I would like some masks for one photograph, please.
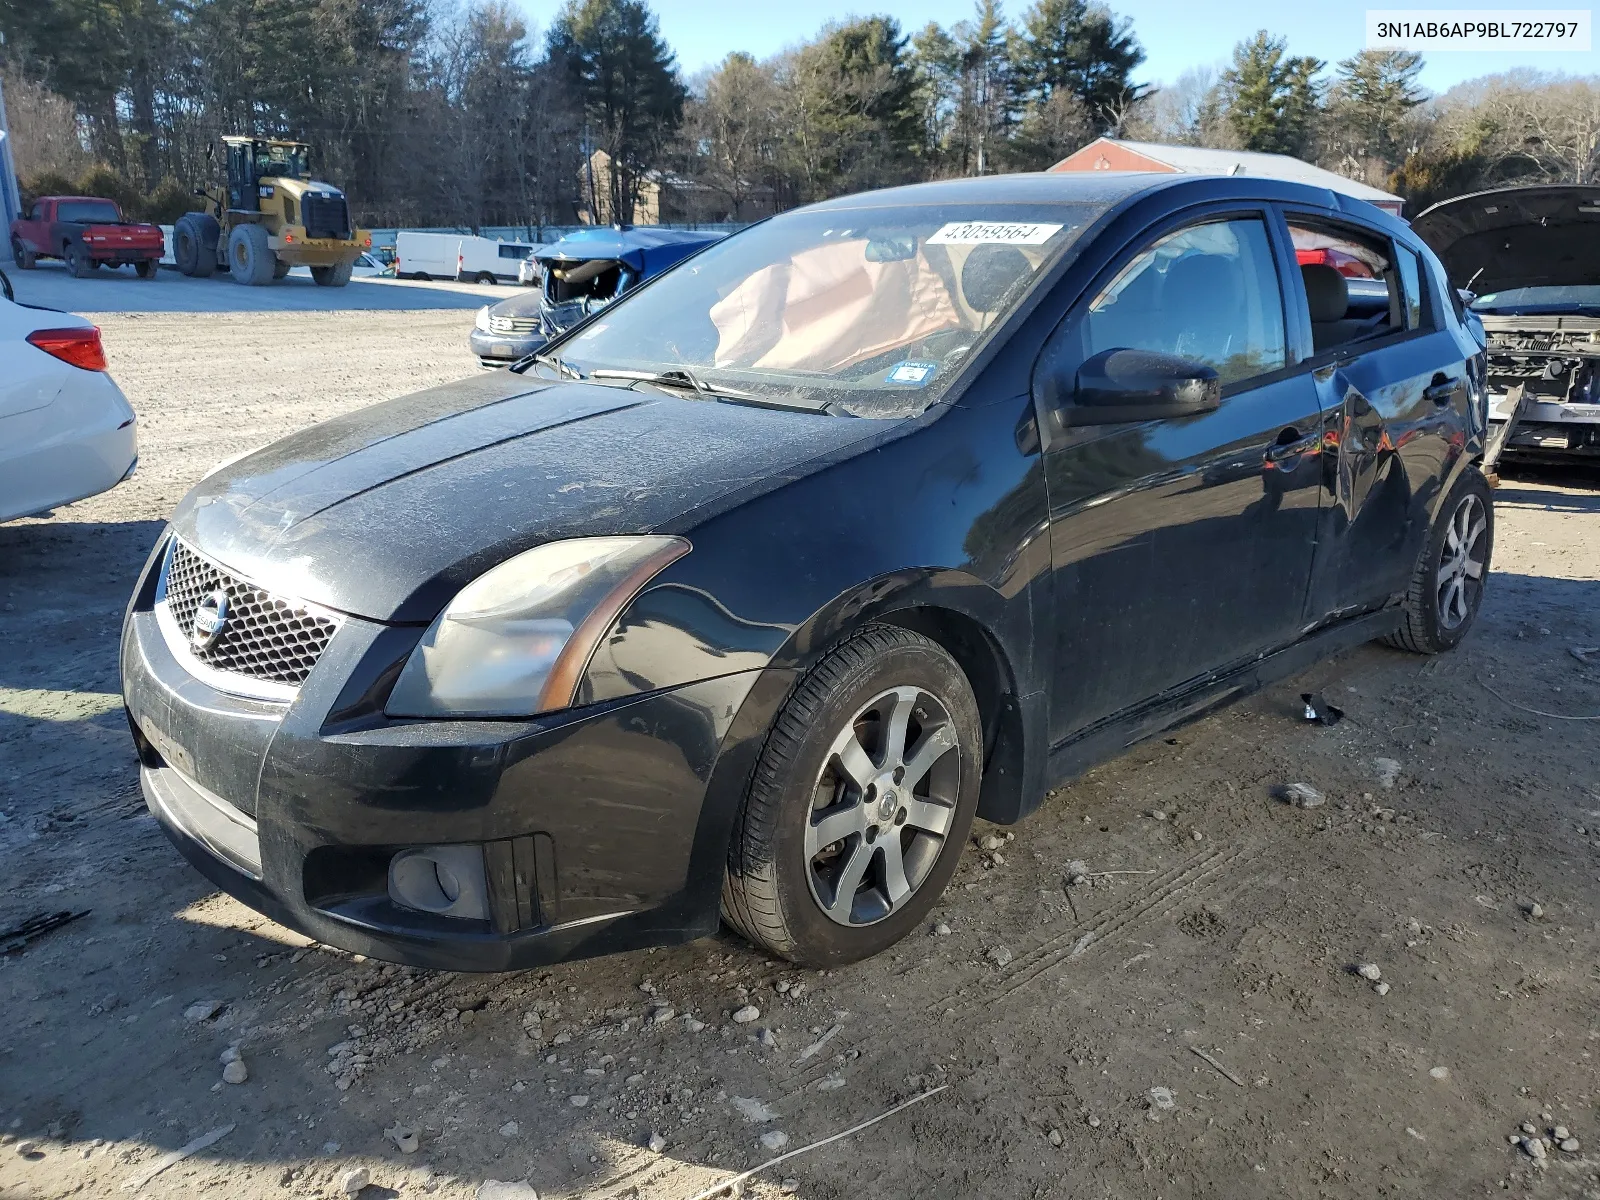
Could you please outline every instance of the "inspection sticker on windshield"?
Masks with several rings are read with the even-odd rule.
[[[898,363],[891,367],[886,377],[886,382],[921,386],[934,376],[938,364],[925,362],[913,362],[907,361]]]
[[[1048,239],[1064,227],[1060,224],[969,221],[948,223],[927,239],[927,244],[952,245],[1003,244],[1036,246],[1044,244]]]

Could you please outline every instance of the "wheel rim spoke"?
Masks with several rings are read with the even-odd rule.
[[[892,835],[880,843],[883,859],[883,869],[884,889],[891,911],[898,908],[910,895],[913,889],[907,878],[901,843],[897,835]]]
[[[878,773],[871,757],[861,744],[853,728],[847,728],[833,747],[832,758],[847,777],[863,793]]]
[[[809,831],[807,848],[808,856],[813,856],[832,844],[864,831],[866,823],[863,807],[858,801],[836,810],[830,810],[821,820],[814,822]]]
[[[942,724],[924,732],[910,760],[905,763],[902,784],[908,791],[915,788],[939,759],[956,748],[955,737],[948,724]]]
[[[941,837],[946,836],[954,817],[954,809],[943,804],[914,798],[906,804],[907,816],[906,824]]]
[[[895,690],[886,722],[880,762],[883,769],[891,769],[904,763],[908,726],[919,695],[915,689],[903,688]]]
[[[857,844],[849,858],[843,865],[835,885],[832,902],[826,906],[829,913],[836,920],[848,923],[853,906],[855,895],[863,880],[875,854],[875,849],[862,842]]]
[[[1484,570],[1483,564],[1480,560],[1469,558],[1465,559],[1462,570],[1469,577],[1476,580],[1481,578]]]

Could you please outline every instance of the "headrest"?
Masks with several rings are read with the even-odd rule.
[[[1325,264],[1307,264],[1300,267],[1308,302],[1310,320],[1315,324],[1339,321],[1345,318],[1348,308],[1348,287],[1344,277],[1334,268]]]
[[[1171,303],[1178,297],[1192,298],[1188,302],[1206,306],[1198,311],[1226,312],[1230,320],[1238,317],[1232,306],[1238,303],[1237,287],[1238,281],[1233,260],[1221,255],[1197,253],[1179,259],[1168,271],[1163,289],[1164,302]]]
[[[975,247],[967,256],[961,271],[961,290],[966,303],[977,312],[988,313],[1001,308],[1016,286],[1030,276],[1031,268],[1026,256],[1014,246],[999,244],[988,244]]]

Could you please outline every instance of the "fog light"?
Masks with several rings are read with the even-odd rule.
[[[490,912],[482,846],[468,845],[425,847],[404,851],[391,858],[388,874],[388,894],[395,903],[406,908],[459,919],[488,920]]]

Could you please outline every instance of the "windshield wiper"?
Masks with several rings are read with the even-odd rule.
[[[690,390],[707,399],[726,400],[762,407],[824,413],[831,413],[831,406],[828,402],[807,400],[796,397],[769,397],[717,385],[708,384],[689,369],[680,367],[659,371],[629,370],[598,368],[589,374],[592,379],[615,379]]]
[[[553,354],[535,353],[529,357],[532,363],[549,367],[555,371],[558,376],[577,380],[581,380],[585,378],[580,370]]]

